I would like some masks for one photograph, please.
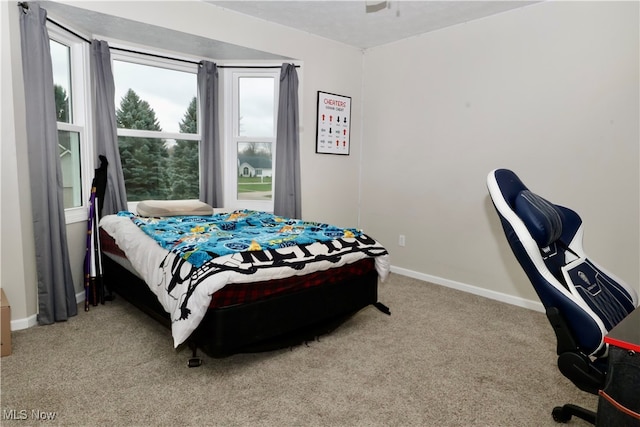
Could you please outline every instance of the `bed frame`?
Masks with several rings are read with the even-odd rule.
[[[377,301],[378,275],[375,269],[339,282],[312,287],[292,293],[272,297],[259,301],[222,308],[209,309],[202,322],[186,342],[193,351],[193,358],[189,360],[188,366],[199,366],[200,362],[196,355],[197,347],[212,357],[225,357],[237,353],[265,351],[283,348],[311,340],[334,329],[362,308],[372,304],[385,313],[390,314],[387,308]],[[105,283],[109,291],[113,291],[169,328],[170,318],[146,284],[139,278],[105,255],[103,273]]]

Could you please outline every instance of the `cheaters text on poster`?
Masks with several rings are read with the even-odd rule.
[[[316,144],[316,153],[330,154],[349,155],[350,142],[351,106],[351,97],[334,94],[326,92],[318,91],[317,123]]]

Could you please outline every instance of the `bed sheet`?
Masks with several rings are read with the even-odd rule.
[[[389,256],[385,248],[365,234],[350,238],[342,238],[327,242],[319,242],[301,246],[294,246],[260,251],[232,253],[211,259],[198,268],[180,256],[163,248],[144,232],[128,216],[106,215],[99,224],[115,241],[138,274],[147,284],[171,318],[171,329],[175,348],[183,343],[201,322],[210,304],[212,295],[229,283],[250,283],[307,274],[345,265],[369,257],[373,257],[379,277],[384,281],[389,273]]]

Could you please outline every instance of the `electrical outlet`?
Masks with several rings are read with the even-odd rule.
[[[398,245],[402,247],[406,246],[405,245],[405,235],[400,234],[398,240]]]

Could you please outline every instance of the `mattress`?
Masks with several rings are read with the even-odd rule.
[[[179,256],[163,248],[147,235],[126,216],[108,215],[101,220],[102,251],[144,280],[171,318],[172,336],[176,347],[187,339],[203,318],[210,307],[226,307],[258,300],[322,284],[333,280],[337,282],[350,274],[365,272],[374,268],[382,281],[389,273],[388,254],[382,246],[365,235],[354,239],[340,239],[324,244],[312,244],[304,247],[290,246],[278,252],[273,261],[275,251],[231,254],[216,257],[197,269]]]
[[[375,270],[375,262],[371,257],[344,266],[301,276],[294,276],[280,279],[242,284],[234,283],[229,284],[215,293],[212,297],[209,308],[224,308],[242,304],[246,304],[272,297],[330,283],[336,283],[352,276],[360,276]],[[101,228],[100,230],[102,251],[114,261],[138,277],[139,275],[126,258],[126,254],[117,246],[113,238]]]

